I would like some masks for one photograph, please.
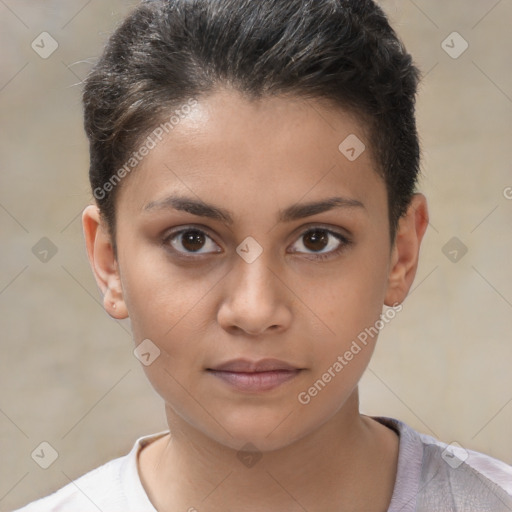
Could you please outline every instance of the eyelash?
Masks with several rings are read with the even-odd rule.
[[[339,247],[326,253],[301,253],[308,255],[308,259],[323,261],[335,257],[341,253],[351,245],[352,241],[348,238],[340,233],[321,226],[313,226],[301,233],[297,239],[298,240],[310,233],[317,231],[324,232],[336,238],[340,243]],[[183,234],[189,232],[195,232],[204,235],[208,238],[213,241],[212,237],[202,229],[192,226],[187,227],[167,234],[162,240],[162,244],[169,247],[171,241]],[[194,256],[195,252],[182,252],[170,247],[170,250],[180,258],[188,260],[200,259],[203,255],[198,256]],[[300,251],[293,251],[293,253],[300,253]],[[214,253],[205,253],[208,254],[216,254]],[[185,254],[189,255],[191,256],[185,256]]]

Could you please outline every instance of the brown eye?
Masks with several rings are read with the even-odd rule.
[[[292,250],[293,253],[303,253],[312,257],[312,259],[324,260],[335,256],[349,246],[352,242],[346,237],[340,233],[324,228],[316,227],[301,234],[298,240],[294,245],[299,247]],[[306,249],[302,251],[301,247]]]
[[[323,230],[313,230],[315,231],[310,231],[303,235],[305,241],[304,245],[309,249],[315,251],[320,251],[324,249],[328,245],[329,239],[329,235]]]
[[[205,254],[215,252],[221,252],[220,250],[216,250],[215,247],[218,247],[209,235],[207,235],[203,230],[188,228],[170,234],[163,240],[164,244],[169,244],[175,252],[184,255],[196,253],[199,254]]]
[[[195,252],[201,249],[205,243],[205,237],[204,233],[197,231],[189,231],[182,233],[182,237],[181,242],[182,246],[189,251]]]

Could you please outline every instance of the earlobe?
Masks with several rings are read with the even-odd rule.
[[[427,202],[425,196],[420,193],[415,193],[405,215],[400,219],[395,242],[392,253],[391,262],[391,267],[388,279],[388,285],[384,303],[390,307],[404,301],[414,280],[418,265],[420,247],[422,239],[428,225],[429,220]]]
[[[105,309],[110,316],[117,319],[123,319],[128,317],[127,309],[123,296],[118,264],[115,258],[110,237],[107,229],[102,221],[98,207],[95,205],[88,205],[84,210],[82,214],[82,222],[85,241],[88,257],[95,279],[103,296],[103,301]]]

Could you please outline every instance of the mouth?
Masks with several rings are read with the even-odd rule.
[[[276,359],[265,359],[258,361],[251,361],[244,359],[237,359],[223,363],[212,368],[207,368],[206,371],[238,391],[255,392],[268,391],[274,389],[297,376],[304,369]]]
[[[239,358],[228,361],[207,369],[213,371],[221,371],[241,373],[251,373],[277,371],[292,371],[300,369],[298,367],[283,361],[276,359],[272,359],[268,358],[257,361],[253,361],[246,359]]]

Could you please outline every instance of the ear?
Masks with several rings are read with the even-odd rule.
[[[388,283],[387,290],[384,302],[386,306],[392,306],[404,301],[408,293],[414,279],[418,265],[420,245],[429,221],[427,202],[425,196],[420,193],[415,193],[405,215],[400,218],[391,258],[391,269],[388,278]]]
[[[105,309],[110,316],[117,319],[123,319],[129,317],[123,295],[118,263],[115,258],[111,241],[108,231],[101,218],[99,210],[96,205],[89,205],[84,210],[82,214],[82,222],[88,257],[97,283],[103,296],[103,302]]]

